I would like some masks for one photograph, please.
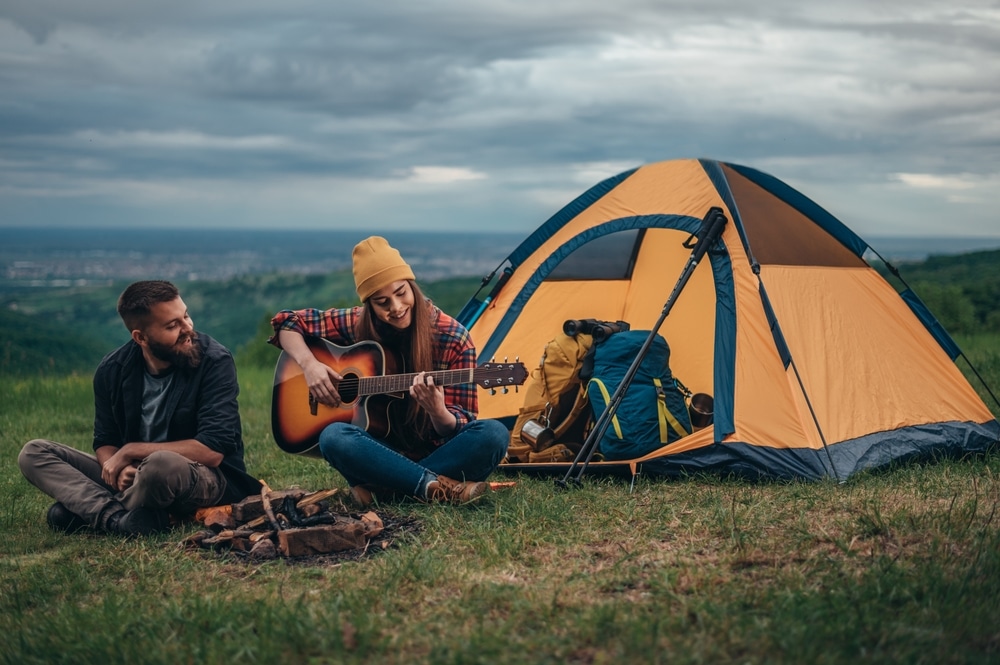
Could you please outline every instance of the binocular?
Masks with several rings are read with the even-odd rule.
[[[581,320],[568,320],[563,323],[563,332],[569,336],[574,336],[577,334],[590,334],[593,338],[594,342],[598,342],[602,341],[612,334],[618,332],[628,331],[630,328],[630,324],[624,321],[609,322],[592,319],[585,319]]]

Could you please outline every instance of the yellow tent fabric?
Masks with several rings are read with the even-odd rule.
[[[685,245],[711,207],[721,208],[729,221],[718,243],[694,269],[659,331],[670,343],[672,372],[691,390],[715,396],[715,424],[631,463],[660,474],[709,469],[759,476],[794,478],[846,477],[860,470],[919,455],[983,451],[1000,439],[1000,425],[955,365],[941,339],[930,332],[908,303],[864,259],[867,244],[811,200],[767,174],[739,165],[703,160],[678,160],[646,165],[597,184],[537,229],[507,259],[502,279],[483,300],[475,296],[459,317],[468,326],[483,358],[519,358],[532,366],[566,319],[624,320],[636,331],[652,328],[692,254]],[[512,418],[521,406],[519,392],[480,399],[481,418]]]

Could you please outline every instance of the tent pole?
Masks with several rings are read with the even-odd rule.
[[[794,358],[790,358],[790,364],[793,370],[801,392],[805,400],[814,424],[828,458],[829,463],[835,479],[839,483],[845,482],[840,477],[837,471],[833,457],[818,419],[807,391],[799,373]]]
[[[706,214],[697,233],[697,241],[693,246],[693,251],[665,304],[656,322],[608,403],[606,408],[596,422],[563,478],[555,481],[558,487],[566,488],[571,479],[575,484],[580,484],[599,443],[617,410],[641,363],[652,344],[660,328],[697,265],[709,248],[721,235],[728,220],[720,207],[712,207]],[[690,238],[685,243],[685,247],[689,247]]]

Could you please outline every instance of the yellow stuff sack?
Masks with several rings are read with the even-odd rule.
[[[521,431],[528,421],[533,420],[553,430],[552,444],[568,441],[582,442],[590,412],[588,396],[580,378],[580,370],[583,360],[593,343],[591,335],[580,333],[572,336],[560,333],[546,345],[540,363],[532,372],[526,386],[524,403],[512,429],[510,447],[515,448],[531,444],[521,438]]]
[[[528,461],[531,463],[556,462],[569,462],[573,460],[576,454],[571,448],[563,444],[555,444],[539,452],[530,452]]]
[[[533,452],[531,446],[527,444],[516,444],[512,442],[508,447],[503,463],[528,463],[530,454]]]

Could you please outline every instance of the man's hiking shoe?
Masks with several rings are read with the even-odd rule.
[[[436,479],[428,483],[425,494],[426,500],[430,502],[445,502],[455,504],[466,504],[475,501],[491,490],[487,482],[459,481],[438,474]]]
[[[122,511],[111,517],[108,521],[106,530],[110,533],[127,536],[145,536],[166,531],[169,527],[169,514],[165,511],[141,507],[130,511]]]
[[[67,509],[61,502],[56,502],[49,509],[47,515],[47,523],[51,529],[68,533],[74,533],[88,526],[86,522],[81,518]]]
[[[359,508],[367,508],[372,505],[374,499],[371,491],[362,485],[350,486],[350,495],[352,503]]]

